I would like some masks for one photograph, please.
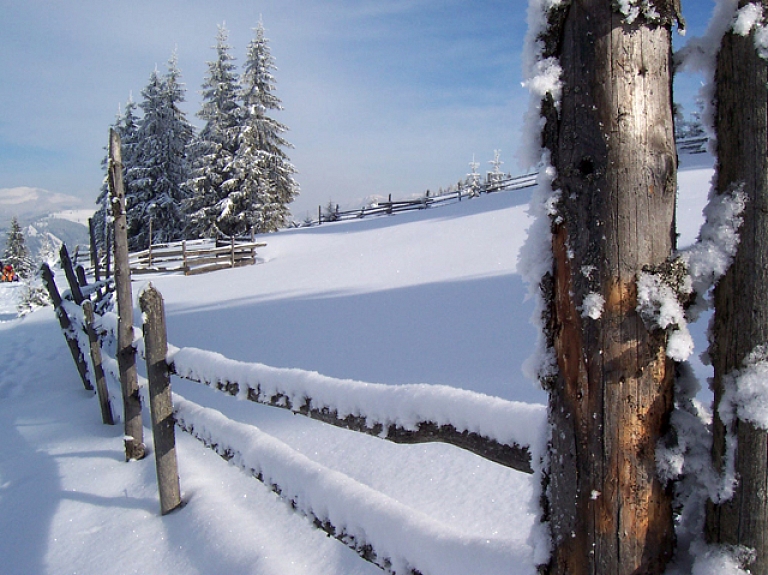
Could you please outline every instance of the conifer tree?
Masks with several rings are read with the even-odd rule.
[[[127,169],[126,180],[126,212],[130,250],[145,249],[151,241],[164,242],[176,240],[182,236],[183,222],[182,204],[185,198],[185,183],[188,177],[186,150],[193,136],[193,128],[177,105],[185,100],[175,55],[169,61],[167,74],[161,78],[156,70],[151,73],[149,83],[142,92],[143,100],[140,105],[144,114],[139,122],[132,166]],[[152,220],[153,238],[149,238],[150,220]]]
[[[32,269],[32,265],[24,236],[20,225],[17,218],[14,216],[11,222],[11,228],[8,233],[3,260],[4,265],[12,265],[15,272],[20,278],[25,279],[31,275]]]
[[[275,231],[285,225],[289,213],[288,206],[298,194],[299,188],[293,177],[295,170],[283,149],[293,147],[281,136],[289,128],[267,115],[268,111],[282,111],[281,100],[274,94],[275,79],[272,73],[276,68],[264,31],[263,23],[259,22],[254,38],[249,44],[242,82],[243,114],[238,158],[246,168],[250,165],[259,167],[251,172],[257,174],[260,181],[258,200],[262,217],[256,228],[259,232]]]
[[[187,208],[189,216],[186,234],[193,237],[214,237],[219,233],[231,234],[233,226],[229,224],[231,214],[235,214],[235,202],[228,195],[239,188],[239,179],[234,172],[238,171],[242,174],[243,168],[236,170],[234,161],[238,148],[239,125],[241,113],[238,97],[240,89],[233,61],[227,41],[228,33],[222,24],[219,28],[216,47],[217,59],[208,63],[209,69],[203,88],[203,104],[198,116],[206,122],[194,146],[194,161],[191,178],[186,182],[191,194]]]

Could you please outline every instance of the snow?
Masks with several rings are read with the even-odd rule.
[[[760,345],[755,348],[745,360],[742,368],[726,376],[724,383],[725,392],[720,409],[720,415],[726,425],[733,423],[736,417],[742,420],[750,421],[758,428],[768,430],[768,345]]]
[[[94,215],[94,209],[81,209],[79,210],[66,210],[57,212],[50,215],[51,218],[56,218],[65,220],[80,224],[84,226],[88,227],[89,221]]]
[[[604,297],[600,294],[594,292],[587,294],[584,299],[581,308],[581,316],[584,318],[598,319],[601,317],[604,307],[605,301]]]
[[[13,287],[0,285],[0,423],[6,439],[0,446],[0,561],[5,574],[92,573],[374,574],[380,570],[314,526],[310,517],[331,521],[346,536],[370,543],[395,566],[411,565],[424,573],[536,573],[535,564],[546,557],[546,533],[538,519],[539,476],[522,474],[446,444],[400,445],[323,424],[284,410],[238,400],[209,387],[173,377],[177,414],[198,435],[234,456],[229,463],[187,433],[177,432],[180,477],[185,507],[160,518],[150,430],[144,430],[151,456],[139,462],[123,462],[123,426],[102,426],[96,396],[84,390],[50,307],[11,320]],[[150,281],[164,295],[172,357],[184,369],[235,377],[297,398],[311,390],[312,400],[378,418],[395,415],[406,426],[425,416],[455,422],[504,440],[541,441],[545,394],[521,374],[525,359],[534,354],[538,334],[528,321],[538,304],[529,298],[521,273],[540,273],[545,267],[535,249],[517,265],[521,247],[534,220],[528,209],[529,191],[494,194],[440,209],[270,234],[258,265],[196,276],[156,275]],[[681,173],[691,187],[681,190],[680,210],[700,222],[712,165]],[[705,316],[690,327],[697,348],[704,345]],[[548,222],[553,206],[550,195],[535,206]],[[252,477],[253,471],[280,487],[280,495]],[[692,243],[697,234],[683,229],[680,244]],[[707,378],[709,367],[693,364],[699,379]],[[119,385],[108,375],[111,396],[118,397]],[[147,281],[143,276],[134,283],[135,299]],[[138,327],[143,319],[137,308],[134,319]]]
[[[637,279],[638,295],[638,311],[648,325],[668,331],[666,354],[673,359],[680,362],[687,360],[693,351],[695,345],[688,329],[685,311],[679,300],[679,295],[690,293],[690,284],[686,285],[676,289],[669,285],[666,279],[658,274],[642,272]]]

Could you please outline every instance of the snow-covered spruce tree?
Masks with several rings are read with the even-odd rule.
[[[126,203],[129,246],[131,250],[146,249],[151,241],[157,243],[176,240],[182,237],[184,222],[182,206],[186,196],[184,185],[188,179],[187,148],[195,132],[178,105],[184,101],[184,87],[178,81],[180,76],[174,54],[169,61],[167,74],[161,78],[156,70],[152,72],[148,85],[142,92],[143,100],[140,104],[143,114],[138,124],[135,148],[133,152],[133,165],[126,169]],[[153,238],[149,237],[151,219]]]
[[[20,278],[25,279],[29,278],[32,274],[32,262],[26,245],[26,241],[22,230],[17,218],[14,216],[11,221],[11,227],[8,233],[6,241],[6,246],[3,258],[3,265],[12,265],[15,272]]]
[[[531,208],[540,214],[524,256],[529,278],[541,295],[543,339],[536,372],[549,394],[550,446],[544,466],[543,516],[550,530],[552,548],[545,571],[551,574],[661,574],[672,555],[675,541],[671,490],[658,481],[654,447],[667,432],[673,402],[674,360],[667,355],[667,332],[646,323],[638,311],[638,275],[665,263],[673,251],[676,167],[671,90],[672,59],[670,30],[678,18],[674,3],[661,0],[530,0],[527,75],[535,106],[530,124],[537,135],[542,164],[538,201]]]
[[[267,112],[282,110],[281,102],[274,92],[276,86],[272,72],[276,69],[264,31],[263,23],[259,22],[254,39],[249,43],[242,81],[242,115],[240,139],[237,160],[248,175],[249,166],[253,166],[251,173],[258,178],[260,194],[254,198],[260,206],[261,218],[253,224],[257,232],[273,232],[286,224],[289,213],[288,205],[298,196],[299,188],[293,177],[295,169],[288,159],[285,149],[292,147],[281,135],[287,131],[287,127],[269,116]]]
[[[746,197],[739,243],[733,263],[716,287],[714,295],[715,310],[709,353],[714,369],[715,408],[713,458],[716,468],[723,474],[730,492],[719,501],[710,503],[707,512],[707,538],[712,543],[745,547],[754,551],[746,568],[754,574],[768,575],[768,394],[765,381],[768,376],[768,201],[768,26],[765,19],[768,3],[742,1],[737,4],[721,41],[715,68],[715,120],[717,167],[714,185],[717,195],[724,197],[739,189]]]
[[[113,128],[119,133],[122,143],[124,172],[132,166],[136,144],[138,125],[138,119],[136,115],[137,105],[130,96],[123,112],[118,114]],[[111,232],[111,209],[109,205],[109,190],[107,181],[108,167],[108,155],[106,151],[102,163],[105,175],[103,183],[96,201],[98,207],[93,217],[95,241],[99,250],[105,250],[107,243],[106,238]],[[131,187],[124,173],[125,188]]]
[[[244,168],[242,163],[235,165],[235,156],[239,147],[241,107],[238,101],[240,90],[229,46],[227,42],[228,34],[224,26],[219,26],[216,48],[217,59],[208,63],[209,70],[203,86],[203,104],[198,116],[206,122],[194,144],[192,151],[194,157],[191,176],[186,185],[190,193],[186,209],[188,219],[185,233],[187,237],[215,237],[220,233],[228,234],[237,224],[228,218],[234,214],[234,202],[229,199],[230,193],[238,191]]]

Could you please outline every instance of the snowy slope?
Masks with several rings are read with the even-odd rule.
[[[528,322],[532,307],[517,271],[517,252],[525,237],[527,192],[513,192],[423,212],[270,234],[259,265],[192,277],[165,275],[150,278],[166,299],[170,343],[218,351],[233,359],[316,371],[329,376],[386,384],[443,384],[516,400],[544,403],[545,395],[521,375],[520,366],[533,349],[534,333]],[[0,323],[0,430],[7,438],[0,446],[0,569],[7,574],[78,573],[224,573],[281,574],[376,573],[381,571],[311,525],[267,488],[184,433],[178,433],[181,484],[186,507],[160,519],[152,458],[128,464],[122,462],[122,428],[102,426],[95,398],[83,390],[51,310]],[[239,422],[251,425],[247,441],[277,443],[296,465],[286,476],[317,468],[321,482],[336,486],[328,506],[374,524],[377,540],[396,548],[431,573],[498,573],[497,559],[505,562],[505,573],[534,573],[536,506],[534,479],[444,444],[404,446],[323,425],[288,412],[236,400],[190,382],[174,379],[174,390],[185,398],[225,414],[233,431]],[[681,172],[681,246],[695,238],[712,169]],[[417,544],[422,533],[433,533],[437,547]],[[9,292],[0,288],[0,313],[4,313]],[[440,551],[439,541],[451,541],[452,557]],[[700,346],[702,329],[699,324],[692,330]],[[210,429],[223,429],[212,412]],[[312,497],[320,486],[304,486]]]

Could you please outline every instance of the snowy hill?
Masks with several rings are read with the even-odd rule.
[[[329,376],[390,385],[417,383],[449,385],[511,400],[543,404],[546,396],[522,374],[522,364],[532,351],[535,334],[528,321],[533,308],[517,269],[517,255],[529,222],[526,212],[530,191],[501,193],[426,211],[265,235],[258,265],[197,276],[159,275],[150,279],[165,297],[170,343],[220,352],[231,359],[320,372]],[[128,464],[122,461],[122,427],[101,426],[97,402],[82,387],[50,308],[0,325],[0,428],[7,438],[0,446],[0,562],[6,574],[91,573],[373,574],[381,571],[323,533],[263,485],[184,433],[177,432],[181,485],[186,507],[160,518],[152,457]],[[299,471],[317,469],[314,483],[335,486],[324,506],[376,527],[370,536],[411,559],[425,573],[535,573],[537,504],[535,479],[445,444],[404,446],[328,426],[284,411],[236,400],[185,380],[173,379],[174,391],[189,400],[218,410],[233,421],[258,427],[260,441],[279,441]],[[711,157],[680,174],[680,245],[695,239],[709,185]],[[699,350],[703,350],[703,319],[692,329]],[[0,307],[12,296],[0,284]],[[316,485],[304,485],[308,499],[317,493]],[[420,544],[429,532],[434,545]],[[134,294],[147,279],[136,280]],[[696,364],[701,377],[709,372]]]

